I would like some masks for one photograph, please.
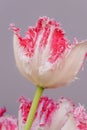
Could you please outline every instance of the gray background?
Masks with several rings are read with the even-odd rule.
[[[22,30],[23,35],[26,30],[28,26],[33,25],[34,25],[39,16],[49,16],[50,18],[54,18],[62,24],[62,26],[66,32],[67,37],[73,42],[73,38],[76,37],[79,41],[85,39],[87,39],[87,0],[0,0],[0,106],[6,106],[9,113],[17,116],[17,112],[19,104],[18,102],[18,98],[22,95],[23,95],[32,99],[35,91],[35,86],[30,83],[25,79],[21,76],[16,67],[15,64],[13,52],[13,45],[12,40],[13,36],[12,32],[8,29],[10,23],[14,23],[22,29]],[[68,87],[62,88],[57,89],[45,90],[44,95],[49,95],[49,97],[51,97],[56,100],[62,96],[64,96],[70,98],[76,103],[86,104],[85,105],[86,108],[87,106],[87,99],[86,101],[87,93],[87,62],[86,60],[84,67],[84,71],[81,71],[78,76],[79,80],[76,81],[69,85]]]

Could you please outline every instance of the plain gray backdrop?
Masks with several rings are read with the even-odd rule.
[[[33,99],[33,97],[36,87],[30,83],[23,77],[21,75],[16,67],[13,52],[13,44],[12,39],[13,41],[13,35],[11,31],[9,29],[9,24],[12,23],[16,23],[14,24],[22,29],[22,33],[23,35],[26,31],[28,26],[35,25],[36,22],[39,16],[47,16],[51,18],[53,18],[61,23],[62,27],[66,32],[66,35],[68,39],[72,42],[73,42],[74,37],[77,37],[78,41],[82,40],[87,39],[87,0],[0,0],[0,106],[6,106],[7,108],[7,112],[9,113],[17,116],[18,106],[19,106],[18,99],[21,95],[23,95],[28,98]],[[84,71],[82,71],[78,74],[79,79],[64,88],[55,89],[45,90],[44,95],[47,95],[57,101],[61,96],[67,97],[72,99],[76,104],[80,102],[80,103],[85,105],[86,109],[87,107],[87,60],[84,65]]]

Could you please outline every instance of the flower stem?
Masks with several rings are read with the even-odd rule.
[[[36,91],[32,104],[31,108],[29,112],[27,120],[25,125],[25,129],[23,130],[30,130],[33,122],[34,118],[38,105],[40,98],[43,92],[44,88],[42,88],[42,87],[38,85]]]

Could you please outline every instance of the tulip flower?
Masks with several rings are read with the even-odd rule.
[[[6,111],[6,109],[4,108],[0,108],[0,130],[18,130],[17,119],[11,116],[6,115],[8,116],[4,116],[4,114]]]
[[[76,107],[74,103],[69,99],[67,99],[63,97],[59,99],[57,103],[55,102],[51,99],[47,97],[42,97],[39,102],[39,103],[34,119],[33,124],[31,128],[31,130],[87,130],[87,114],[85,108],[80,104]],[[32,102],[28,99],[27,99],[22,96],[19,100],[21,103],[19,109],[19,114],[18,119],[17,119],[12,116],[4,115],[6,108],[0,108],[0,114],[1,112],[0,119],[0,130],[24,130],[24,129],[28,114],[30,111],[31,106]]]
[[[41,96],[44,89],[45,88],[51,88],[60,87],[64,86],[68,84],[75,79],[76,76],[82,66],[84,60],[86,56],[87,50],[87,41],[83,41],[78,43],[75,43],[71,44],[65,37],[64,31],[61,28],[59,24],[54,20],[50,19],[46,17],[41,17],[43,18],[40,18],[35,26],[36,27],[29,27],[28,31],[27,31],[25,36],[23,38],[20,34],[20,29],[15,27],[15,26],[13,23],[11,26],[12,31],[13,29],[14,35],[13,41],[14,45],[14,52],[16,63],[17,66],[19,70],[23,75],[26,78],[37,86],[37,89],[35,97],[33,102],[32,105],[31,111],[27,121],[25,130],[29,130],[31,126],[32,125],[28,126],[27,124],[32,124],[32,123],[34,116],[36,110]]]
[[[44,88],[48,88],[59,87],[64,86],[72,81],[75,77],[82,65],[85,55],[87,51],[87,41],[85,41],[78,43],[71,44],[65,37],[64,35],[64,31],[60,28],[60,24],[53,20],[49,20],[51,19],[44,17],[39,19],[35,27],[29,27],[28,31],[26,33],[25,37],[21,37],[19,28],[16,28],[12,23],[11,27],[14,32],[14,36],[13,40],[14,44],[14,52],[16,63],[17,66],[20,72],[29,80],[36,85],[38,85]]]
[[[87,116],[86,111],[84,107],[80,105],[77,108],[75,105],[72,101],[68,99],[62,98],[58,100],[58,103],[54,102],[53,100],[48,98],[49,97],[42,97],[40,100],[37,111],[36,112],[33,124],[31,128],[31,130],[86,130],[87,128]],[[26,99],[23,97],[21,97],[20,100],[21,104],[19,108],[19,130],[24,130],[24,128],[31,105],[32,102],[30,100]]]

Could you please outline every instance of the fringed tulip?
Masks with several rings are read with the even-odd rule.
[[[38,85],[44,88],[48,88],[59,87],[64,86],[71,82],[71,81],[75,79],[76,75],[80,69],[83,63],[84,59],[86,55],[87,49],[87,41],[83,41],[78,43],[74,43],[72,44],[65,38],[64,33],[64,32],[60,27],[59,23],[58,23],[54,20],[50,20],[50,19],[46,17],[43,17],[39,19],[35,27],[29,27],[28,31],[26,33],[25,37],[21,37],[20,33],[20,29],[15,27],[12,23],[11,28],[13,30],[14,34],[13,43],[14,41],[14,53],[17,67],[23,75],[24,76],[29,80],[36,85]]]
[[[79,105],[81,106],[76,107],[72,101],[68,99],[62,98],[57,102],[59,103],[55,103],[53,100],[46,97],[42,97],[40,100],[38,108],[36,112],[33,124],[31,128],[31,130],[87,130],[87,115],[85,110],[83,106]],[[23,97],[21,97],[20,100],[21,104],[19,110],[19,130],[24,130],[24,127],[27,119],[28,113],[30,110],[31,104],[32,102],[30,100],[26,99]]]
[[[86,111],[84,107],[80,105],[76,107],[74,103],[69,99],[65,99],[64,97],[60,98],[57,103],[47,97],[42,97],[39,102],[38,108],[36,112],[32,127],[31,126],[31,130],[87,130],[87,115]],[[21,102],[19,109],[19,115],[18,120],[12,116],[8,116],[4,115],[4,112],[7,110],[4,108],[0,108],[0,114],[1,112],[0,121],[0,130],[24,130],[24,129],[28,114],[30,111],[31,106],[32,102],[30,100],[26,99],[23,97],[21,97],[19,101]]]

